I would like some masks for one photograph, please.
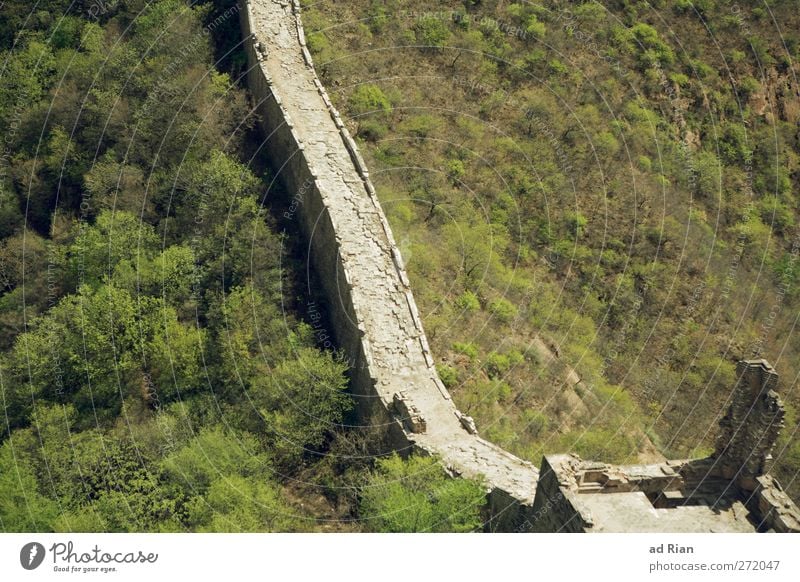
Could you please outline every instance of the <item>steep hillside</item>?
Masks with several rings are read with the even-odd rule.
[[[696,456],[709,452],[734,382],[734,363],[741,358],[766,357],[779,371],[790,418],[777,452],[776,474],[796,499],[800,491],[796,377],[800,338],[794,330],[800,302],[800,233],[797,222],[799,88],[793,67],[800,45],[800,21],[792,2],[544,2],[540,4],[500,1],[423,3],[415,1],[306,2],[304,21],[318,71],[360,141],[383,204],[402,249],[442,377],[462,410],[474,416],[483,435],[536,462],[544,452],[570,451],[610,461]]]

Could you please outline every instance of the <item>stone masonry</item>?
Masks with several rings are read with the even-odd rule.
[[[338,344],[349,358],[352,391],[362,419],[387,434],[392,450],[438,455],[450,475],[482,479],[489,493],[488,529],[500,531],[800,531],[800,512],[768,474],[770,454],[783,420],[783,409],[775,391],[777,375],[764,360],[739,363],[739,380],[714,454],[706,460],[670,461],[656,465],[620,467],[580,459],[573,455],[554,455],[543,458],[541,481],[537,468],[479,437],[472,419],[462,414],[439,379],[400,254],[357,147],[317,76],[306,44],[297,0],[241,0],[241,22],[248,59],[248,83],[261,119],[266,148],[278,178],[299,200],[296,217],[308,241],[308,257],[319,276],[330,311],[328,315]]]
[[[548,455],[543,459],[531,525],[531,530],[543,532],[736,532],[770,531],[775,532],[800,532],[800,511],[772,477],[765,472],[770,468],[771,453],[783,423],[784,409],[776,391],[778,376],[765,360],[740,361],[737,367],[738,379],[727,414],[720,422],[720,433],[715,453],[705,459],[669,461],[652,465],[615,466],[600,462],[583,460],[574,455]]]
[[[361,419],[386,429],[396,450],[437,455],[451,474],[483,479],[489,491],[489,529],[514,530],[532,508],[538,475],[536,467],[479,437],[470,418],[462,415],[439,379],[400,255],[359,151],[316,75],[306,46],[297,0],[241,0],[241,21],[249,63],[248,84],[260,114],[267,149],[278,177],[291,192],[302,195],[297,217],[309,243],[309,257],[324,287],[337,342],[350,359],[351,383]]]
[[[778,435],[783,426],[784,410],[776,391],[778,376],[774,369],[764,360],[749,360],[739,362],[737,366],[737,381],[732,403],[726,415],[720,422],[721,430],[718,439],[714,456],[717,460],[719,472],[727,478],[736,478],[751,490],[755,488],[754,478],[769,471],[772,459],[771,452]]]

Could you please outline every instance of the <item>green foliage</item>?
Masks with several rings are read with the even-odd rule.
[[[116,266],[122,261],[151,260],[159,247],[159,240],[151,225],[144,223],[132,214],[125,212],[102,211],[93,225],[80,229],[74,243],[68,248],[69,274],[70,278],[77,285],[87,283],[95,286],[111,276]]]
[[[637,447],[635,442],[622,432],[603,428],[590,428],[583,431],[565,434],[559,445],[565,449],[573,451],[584,459],[591,460],[601,459],[605,462],[619,464],[630,462],[631,456]]]
[[[742,164],[752,156],[752,151],[748,143],[747,131],[743,125],[736,123],[728,123],[723,126],[722,135],[719,144],[719,149],[723,163],[730,165],[737,165]]]
[[[530,15],[527,20],[525,29],[527,33],[537,38],[541,38],[545,36],[546,30],[545,24],[539,21],[536,15]]]
[[[496,317],[499,322],[504,323],[510,323],[517,316],[518,310],[510,301],[504,298],[497,298],[490,301],[488,305],[488,308],[491,314]]]
[[[549,424],[549,419],[546,415],[539,411],[531,410],[527,410],[523,412],[522,421],[525,432],[529,434],[533,438],[538,438],[547,432]]]
[[[795,217],[794,213],[790,207],[776,196],[767,196],[760,201],[759,206],[760,217],[763,223],[770,226],[777,234],[786,234],[795,226]]]
[[[555,58],[549,60],[547,64],[549,72],[554,75],[562,76],[568,74],[569,70],[568,66],[561,61]]]
[[[388,133],[388,128],[385,124],[373,119],[367,119],[359,123],[358,136],[374,142],[381,140]]]
[[[476,294],[469,290],[467,290],[457,298],[455,304],[460,310],[467,312],[474,312],[480,310],[480,303]]]
[[[210,487],[205,500],[213,510],[213,515],[209,523],[201,528],[200,531],[217,532],[284,532],[291,531],[297,527],[295,516],[287,509],[287,505],[276,486],[268,482],[235,476],[215,480]]]
[[[362,497],[360,506],[361,518],[367,521],[372,529],[383,532],[468,532],[477,530],[481,527],[480,512],[486,501],[485,491],[480,483],[467,479],[452,479],[447,477],[437,460],[429,457],[412,456],[406,462],[397,455],[376,461],[376,470],[366,487],[361,492]]]
[[[695,189],[698,195],[709,201],[717,199],[720,195],[722,167],[720,161],[715,154],[705,151],[701,151],[696,154],[693,161],[693,166],[688,169],[694,175]]]
[[[651,26],[645,23],[637,23],[630,29],[630,33],[635,44],[640,64],[645,68],[651,67],[657,64],[663,66],[667,66],[673,63],[675,59],[673,51],[661,38],[657,30]]]
[[[761,89],[761,85],[757,79],[748,76],[740,80],[736,88],[737,89],[737,93],[742,101],[745,102],[754,94]]]
[[[414,24],[413,28],[417,43],[421,44],[425,48],[435,48],[442,47],[450,37],[450,32],[447,26],[443,20],[434,16],[423,16]]]
[[[521,354],[515,350],[505,354],[496,352],[490,353],[486,360],[485,368],[490,378],[495,378],[502,377],[513,367],[522,363],[523,359]]]
[[[362,84],[355,89],[349,99],[349,106],[354,115],[359,116],[378,113],[388,113],[391,109],[391,104],[381,89],[377,85],[371,84]]]
[[[466,172],[465,167],[463,161],[456,159],[448,161],[447,167],[447,173],[448,177],[452,182],[457,183],[465,176]]]
[[[448,389],[453,387],[457,385],[458,381],[458,377],[456,369],[450,366],[444,365],[437,365],[436,367],[437,373],[442,382]]]
[[[381,88],[401,105],[377,144],[364,144],[379,192],[391,193],[387,198],[426,201],[391,214],[390,221],[424,251],[407,265],[434,354],[464,353],[447,359],[461,379],[453,398],[492,437],[537,463],[544,452],[579,449],[597,459],[636,457],[661,441],[680,457],[713,444],[712,426],[730,390],[728,368],[740,355],[725,346],[740,346],[746,351],[762,341],[764,355],[781,352],[782,374],[795,375],[786,352],[796,353],[787,314],[798,311],[793,230],[797,224],[798,147],[791,98],[780,87],[791,63],[778,55],[797,52],[796,38],[783,45],[769,30],[768,10],[732,12],[713,0],[672,3],[554,1],[545,8],[522,2],[464,4],[466,17],[449,26],[447,44],[463,51],[430,50],[424,58],[409,60],[390,48],[413,43],[416,34],[386,26],[369,40],[374,48],[325,73],[327,82],[356,87],[377,71],[393,71]],[[557,340],[556,358],[534,357],[507,369],[502,357],[537,336]],[[322,30],[334,24],[335,3],[325,0],[310,9]],[[768,6],[777,21],[798,27],[798,16],[785,1]],[[349,33],[329,37],[334,50],[354,54],[356,27]],[[354,21],[376,13],[379,2],[355,0],[350,4]],[[493,298],[505,298],[518,312],[501,321],[489,306]],[[786,297],[779,315],[764,340],[762,328],[775,297]],[[558,389],[572,373],[581,379],[573,392]],[[429,8],[422,2],[412,0],[403,7],[420,15]],[[510,23],[526,33],[519,36],[488,21]],[[658,421],[649,429],[643,417],[656,408]],[[461,294],[466,288],[481,298],[478,304]],[[541,412],[526,432],[529,410]],[[737,318],[718,318],[720,307]],[[771,281],[763,279],[764,267],[773,270]],[[783,480],[794,473],[781,467]],[[599,445],[609,440],[607,454]]]
[[[569,212],[567,216],[566,224],[568,231],[575,239],[580,238],[585,228],[588,224],[588,220],[584,215],[579,212]]]
[[[29,399],[59,402],[70,399],[88,423],[90,416],[111,418],[119,412],[125,397],[141,392],[142,377],[149,377],[161,400],[168,401],[198,389],[201,376],[201,351],[204,340],[204,331],[180,324],[174,310],[164,304],[162,299],[146,297],[136,302],[128,292],[103,284],[95,290],[82,286],[77,294],[65,297],[45,315],[31,322],[30,330],[18,338],[9,356],[9,372],[16,382],[9,396],[8,412],[14,426],[21,426],[30,411]]]
[[[49,86],[55,71],[56,62],[50,46],[37,40],[31,40],[11,53],[1,52],[4,65],[2,76],[3,82],[0,86],[0,126],[6,128],[14,116],[18,116],[29,103],[38,101]]]
[[[440,124],[439,120],[435,117],[427,114],[421,114],[412,116],[400,124],[401,130],[415,137],[424,138],[436,132]]]
[[[203,21],[216,18],[211,4],[164,0],[148,3],[118,3],[92,23],[75,13],[59,20],[38,12],[7,53],[0,92],[0,130],[7,136],[0,196],[0,389],[8,431],[0,437],[0,531],[291,531],[316,527],[308,509],[295,505],[279,477],[317,466],[306,450],[324,451],[352,404],[346,392],[345,364],[332,354],[316,349],[310,327],[296,322],[291,298],[295,295],[294,262],[281,254],[282,243],[260,205],[268,183],[240,161],[243,134],[251,127],[243,93],[226,73],[213,69],[211,35],[203,33]],[[16,22],[18,2],[5,5],[0,40],[7,40],[6,15]],[[379,90],[365,93],[381,111],[389,111],[388,102]],[[66,5],[44,1],[39,4],[63,14]]]
[[[325,436],[340,423],[345,413],[353,404],[346,392],[345,366],[330,354],[310,348],[300,348],[293,359],[285,360],[272,369],[271,376],[255,378],[248,393],[250,402],[263,420],[265,431],[275,436],[275,448],[283,454],[288,451],[297,456],[305,447],[318,447],[323,444]]]
[[[58,512],[57,504],[42,494],[34,472],[31,457],[23,454],[15,445],[15,439],[8,439],[0,447],[0,524],[5,531],[20,532],[37,532],[46,531]]]
[[[473,343],[469,343],[455,342],[452,347],[457,352],[465,355],[471,359],[475,359],[478,355],[478,351],[477,347]]]
[[[324,34],[320,32],[315,32],[307,35],[307,42],[310,51],[315,54],[324,53],[324,51],[328,50],[330,46],[328,41]]]

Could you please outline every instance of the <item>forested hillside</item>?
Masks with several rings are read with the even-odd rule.
[[[318,72],[358,138],[406,262],[442,376],[462,411],[474,416],[482,435],[535,462],[549,452],[576,452],[587,458],[616,462],[697,456],[711,452],[719,418],[727,408],[737,359],[765,357],[778,369],[789,416],[776,453],[776,475],[797,500],[800,491],[800,435],[797,430],[800,290],[798,181],[800,101],[795,65],[800,49],[800,19],[794,1],[634,0],[512,2],[501,0],[427,2],[391,0],[304,1],[304,23]]]
[[[0,26],[0,130],[3,140],[0,192],[0,393],[4,412],[0,451],[0,531],[280,531],[377,528],[391,530],[476,529],[484,492],[475,483],[448,481],[436,461],[387,459],[369,476],[379,436],[343,427],[351,408],[344,362],[337,354],[319,349],[311,326],[305,323],[304,266],[292,252],[293,235],[280,234],[269,208],[280,198],[257,150],[256,120],[239,79],[244,61],[236,2],[185,3],[180,1],[72,2],[2,2]],[[358,523],[363,486],[371,491],[361,506],[375,519],[386,503],[391,517]],[[409,473],[418,481],[403,483]]]

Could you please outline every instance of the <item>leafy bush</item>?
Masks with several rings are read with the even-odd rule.
[[[517,316],[518,310],[510,301],[504,298],[496,298],[489,303],[488,308],[491,313],[502,323],[509,323]]]
[[[388,133],[388,128],[385,124],[373,119],[367,119],[360,122],[359,125],[357,135],[372,142],[376,142],[382,139]]]
[[[355,89],[349,99],[349,105],[351,110],[355,116],[359,116],[367,114],[384,113],[388,113],[391,109],[391,105],[388,99],[378,85],[370,84],[362,84]]]
[[[370,525],[371,529],[382,532],[468,532],[478,530],[481,526],[480,512],[486,501],[485,491],[480,483],[467,479],[449,479],[436,458],[413,456],[406,461],[395,455],[376,462],[376,470],[363,490],[360,508],[360,518]]]
[[[450,366],[444,365],[437,365],[436,369],[440,379],[441,379],[443,384],[449,389],[457,385],[458,381],[458,377],[456,369]]]
[[[630,30],[636,44],[639,55],[640,62],[646,69],[657,63],[664,66],[672,64],[675,58],[672,49],[665,43],[661,39],[657,30],[651,26],[645,23],[636,23]]]
[[[509,352],[504,354],[493,352],[486,358],[485,368],[490,378],[495,378],[505,375],[512,367],[520,365],[524,360],[522,354],[515,350]]]
[[[450,37],[450,32],[447,26],[443,20],[434,16],[425,16],[417,21],[413,27],[415,33],[416,41],[426,48],[435,48],[442,47]]]
[[[525,432],[535,439],[540,437],[547,432],[549,424],[549,419],[546,414],[535,410],[524,410],[522,416],[522,422]]]
[[[478,297],[472,291],[468,290],[457,298],[455,304],[460,309],[467,312],[474,312],[480,310],[480,303]]]
[[[536,15],[530,15],[527,20],[525,24],[525,28],[526,32],[536,38],[543,38],[546,32],[546,28],[545,24],[539,21]]]
[[[453,345],[453,349],[457,352],[463,354],[467,356],[472,360],[476,358],[478,354],[478,348],[472,343],[467,343],[455,342]]]

